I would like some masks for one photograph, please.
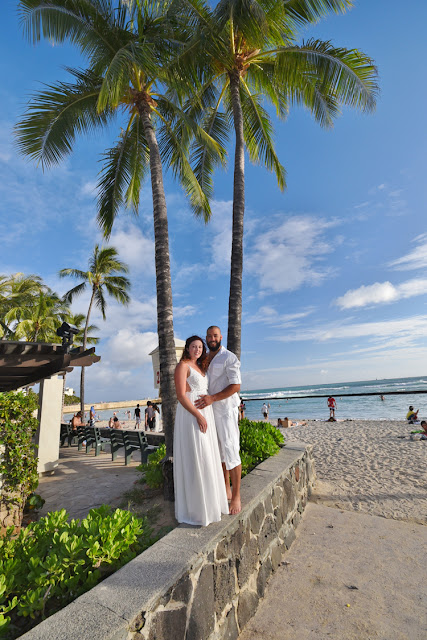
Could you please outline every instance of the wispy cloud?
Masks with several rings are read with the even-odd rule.
[[[259,280],[260,288],[278,292],[291,291],[299,288],[303,285],[315,286],[320,284],[334,273],[334,269],[327,265],[323,266],[319,264],[327,255],[333,251],[333,244],[326,235],[335,226],[340,223],[336,220],[330,221],[307,216],[294,216],[284,220],[277,216],[272,221],[268,230],[259,232],[253,242],[246,263],[248,272]],[[265,221],[261,228],[267,227]]]
[[[293,326],[297,323],[297,321],[310,315],[313,311],[312,309],[289,314],[279,314],[276,309],[270,306],[262,306],[256,314],[248,316],[245,320],[245,324],[250,324],[257,323],[271,325],[277,327],[279,326],[283,328]]]
[[[419,244],[414,249],[400,258],[389,263],[389,265],[397,270],[412,270],[424,268],[427,266],[427,232],[414,238],[413,242]]]
[[[270,340],[282,342],[311,341],[316,343],[346,339],[359,338],[377,338],[386,340],[403,338],[411,342],[420,337],[427,337],[427,315],[417,315],[410,317],[385,321],[358,323],[331,323],[325,326],[303,328],[284,334],[269,337]]]

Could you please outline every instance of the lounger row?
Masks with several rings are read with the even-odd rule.
[[[107,438],[103,436],[99,427],[81,426],[77,428],[77,434],[71,430],[71,425],[61,424],[61,430],[60,443],[62,447],[67,442],[69,447],[76,439],[79,451],[85,449],[87,454],[93,448],[97,457],[105,448],[105,443],[111,444],[111,452],[113,462],[117,457],[118,451],[124,447],[125,459],[125,464],[128,465],[131,460],[132,453],[138,450],[141,454],[141,462],[147,462],[148,455],[158,449],[159,446],[149,445],[145,433],[138,431],[129,431],[113,429],[109,431]]]

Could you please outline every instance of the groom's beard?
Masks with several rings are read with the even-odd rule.
[[[218,341],[212,341],[209,343],[207,343],[210,352],[215,353],[220,349],[221,345],[221,341],[217,342]]]

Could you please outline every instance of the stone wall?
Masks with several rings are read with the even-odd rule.
[[[293,443],[260,465],[242,481],[243,508],[241,514],[223,518],[221,522],[203,528],[181,525],[113,575],[93,589],[22,637],[26,640],[80,640],[84,638],[101,640],[234,640],[255,611],[269,578],[281,562],[282,555],[291,545],[314,481],[315,474],[311,448]]]

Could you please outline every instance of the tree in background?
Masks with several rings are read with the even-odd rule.
[[[274,147],[272,122],[266,107],[268,103],[275,107],[278,117],[285,118],[291,105],[302,105],[309,109],[321,126],[331,127],[341,104],[369,111],[375,107],[377,72],[372,60],[360,51],[333,47],[330,42],[311,40],[297,44],[298,29],[314,23],[331,11],[339,13],[352,6],[352,0],[221,0],[212,11],[208,4],[199,0],[187,0],[198,17],[198,31],[179,60],[183,66],[193,64],[194,90],[190,98],[192,112],[199,113],[203,128],[214,136],[220,134],[222,142],[229,122],[233,126],[235,138],[232,244],[227,347],[240,358],[241,338],[245,188],[244,156],[246,150],[251,162],[262,164],[275,173],[279,188],[285,188],[285,171],[278,159]],[[195,155],[197,160],[196,173],[201,184],[210,160],[200,147]]]
[[[100,247],[96,245],[88,265],[88,271],[84,271],[74,268],[64,268],[59,273],[60,277],[72,277],[83,281],[64,294],[64,302],[71,304],[73,300],[88,288],[92,291],[86,316],[82,339],[82,345],[85,350],[87,348],[90,316],[94,305],[100,310],[104,321],[106,317],[106,294],[124,305],[128,305],[130,301],[129,293],[130,285],[128,278],[120,274],[128,273],[128,266],[118,259],[118,251],[113,247]],[[80,398],[81,410],[84,415],[84,391],[85,367],[81,367]]]

